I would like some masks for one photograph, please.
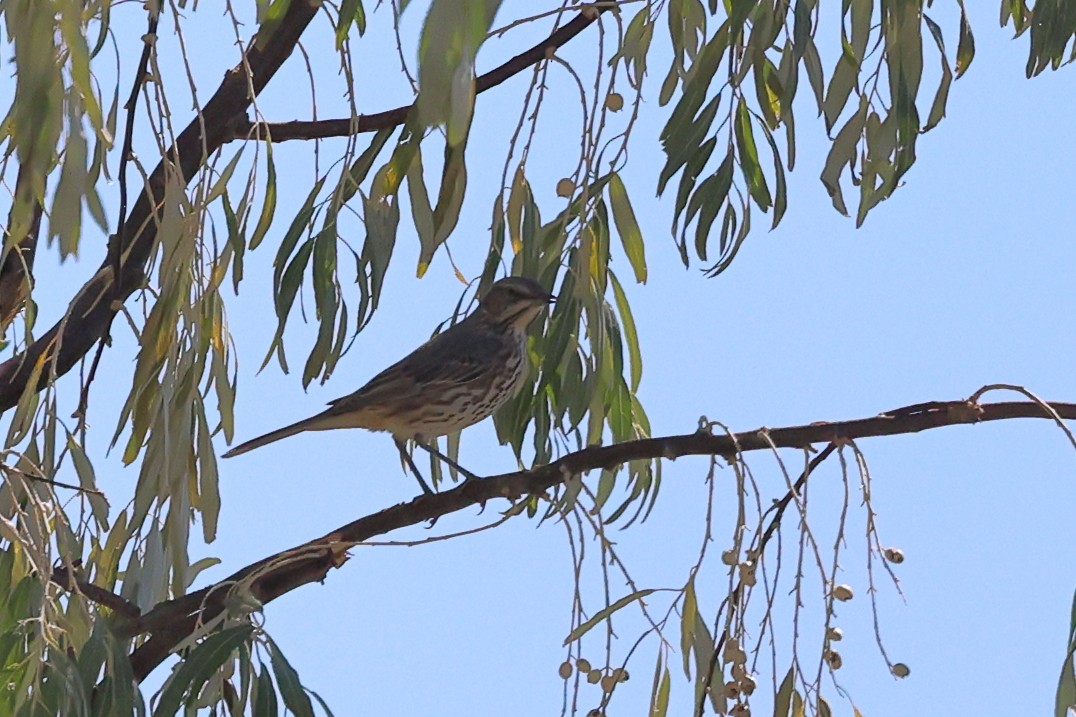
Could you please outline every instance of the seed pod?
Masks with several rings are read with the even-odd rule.
[[[622,108],[623,110],[624,102],[623,96],[618,93],[611,93],[606,97],[605,104],[606,108],[613,112],[619,112]]]
[[[899,564],[903,563],[905,558],[903,552],[898,548],[891,547],[884,549],[883,554],[887,561],[894,564]]]

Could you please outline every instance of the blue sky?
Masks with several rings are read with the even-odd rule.
[[[763,218],[730,269],[714,280],[681,265],[668,235],[672,202],[652,198],[661,156],[656,137],[667,114],[654,100],[666,60],[654,58],[644,107],[624,175],[646,238],[650,277],[646,286],[628,286],[646,364],[641,391],[655,435],[690,433],[701,414],[740,430],[862,417],[914,402],[961,399],[987,383],[1019,383],[1047,400],[1076,400],[1073,376],[1076,245],[1070,240],[1076,214],[1071,198],[1073,71],[1024,79],[1026,42],[997,27],[996,8],[968,2],[977,42],[976,62],[951,91],[947,120],[920,140],[918,161],[895,196],[875,209],[861,230],[833,210],[818,177],[829,145],[807,102],[799,104],[797,169],[789,177],[789,210],[779,229],[766,233]],[[1050,709],[1065,645],[1076,564],[1070,506],[1076,496],[1076,456],[1061,432],[1046,421],[1023,420],[863,441],[882,538],[908,556],[898,569],[904,600],[885,584],[878,595],[884,644],[891,658],[911,666],[909,679],[894,681],[876,650],[863,566],[862,511],[854,497],[841,581],[855,586],[857,598],[839,609],[844,665],[839,680],[863,715],[1043,713]],[[267,606],[264,623],[304,678],[339,714],[557,714],[564,686],[557,674],[570,624],[571,560],[563,527],[517,520],[491,531],[417,547],[357,547],[344,568]],[[229,318],[241,361],[236,438],[245,439],[318,411],[325,401],[350,392],[424,340],[453,307],[461,289],[443,252],[422,281],[413,277],[419,244],[405,217],[380,311],[326,385],[303,392],[298,375],[257,369],[275,325],[268,298],[274,246],[310,188],[310,145],[290,142],[274,150],[283,181],[277,222],[265,246],[249,258],[243,294],[229,304]],[[203,579],[219,579],[242,565],[414,496],[416,484],[400,472],[392,442],[384,435],[349,431],[303,435],[220,464],[223,504],[218,541],[202,551],[224,561]],[[702,540],[706,460],[682,459],[666,466],[663,493],[650,520],[610,534],[640,587],[680,587]],[[450,247],[465,274],[477,276],[487,243],[490,209],[523,78],[480,97],[469,163],[472,190]],[[554,182],[569,170],[557,143],[578,125],[565,74],[554,74],[548,121],[528,167],[543,207],[555,207]],[[373,112],[408,101],[407,87],[381,68],[396,51],[376,38],[377,15],[358,50],[358,109]],[[107,354],[94,401],[97,452],[104,450],[130,370],[123,337]],[[260,103],[270,120],[309,117],[302,61],[294,56]],[[478,473],[510,471],[515,460],[487,422],[466,432],[460,461]],[[638,713],[645,709],[657,646],[652,640],[639,649],[609,714]],[[833,460],[812,479],[811,522],[827,546],[843,489]],[[415,540],[487,524],[506,506],[491,504],[386,539]],[[727,547],[733,509],[732,472],[717,472],[715,553]],[[137,476],[114,455],[96,464],[114,505],[122,505]],[[195,53],[194,70],[206,98],[232,58],[230,53]],[[480,71],[513,54],[533,36],[491,41],[479,58]],[[317,328],[292,320],[288,334],[291,362],[299,367]],[[703,614],[714,614],[726,584],[714,567],[698,588]],[[761,485],[777,498],[782,479],[771,456],[747,459]],[[641,625],[631,609],[618,618],[614,657],[623,659]],[[342,114],[341,80],[328,73],[319,116]],[[57,279],[92,271],[101,255],[87,240],[81,261],[56,272]],[[306,42],[314,62],[333,69],[329,42]],[[675,713],[684,714],[691,691],[681,677],[673,686]],[[585,576],[591,610],[599,608],[597,572]],[[221,18],[202,9],[192,17],[205,34]],[[585,650],[593,664],[604,664],[598,635]],[[953,51],[956,18],[939,12]],[[410,8],[404,34],[417,30],[422,8]],[[597,689],[583,687],[581,706],[597,704]],[[584,56],[590,30],[576,41],[571,57]],[[228,43],[229,27],[198,40]],[[502,18],[519,14],[520,2],[505,2]],[[765,659],[760,666],[762,693],[772,675]],[[627,280],[627,261],[617,256],[613,267]],[[825,58],[834,56],[833,43],[820,34]],[[42,255],[40,272],[54,271],[50,255]],[[187,107],[176,102],[177,123],[186,122]],[[322,161],[343,145],[326,143]],[[615,583],[613,598],[631,591]]]

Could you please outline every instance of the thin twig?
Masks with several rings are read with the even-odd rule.
[[[337,119],[279,122],[240,120],[235,123],[233,135],[228,140],[250,139],[269,140],[275,143],[291,140],[306,140],[333,137],[340,137],[377,131],[398,126],[405,122],[414,104],[410,104],[381,112]],[[496,68],[475,79],[475,94],[480,94],[499,85],[529,67],[549,58],[551,53],[565,44],[596,21],[602,12],[608,10],[612,6],[604,5],[580,13],[569,22],[529,49],[512,58]]]
[[[143,48],[129,96],[124,108],[126,112],[124,138],[121,150],[118,173],[119,196],[119,207],[116,233],[111,236],[108,245],[108,260],[111,264],[113,274],[111,302],[122,304],[123,297],[118,279],[121,275],[122,265],[122,248],[127,245],[127,224],[125,220],[128,211],[127,170],[132,152],[134,127],[139,91],[144,83],[151,54],[155,47],[160,10],[147,3],[147,33],[142,38]],[[74,415],[78,421],[75,431],[82,432],[84,439],[90,387],[95,378],[105,346],[110,343],[111,319],[106,325],[100,338],[85,381],[82,386],[78,406]]]

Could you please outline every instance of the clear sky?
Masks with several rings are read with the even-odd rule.
[[[650,282],[629,288],[645,363],[641,394],[656,435],[691,433],[701,414],[739,430],[864,417],[914,402],[963,398],[988,382],[1021,384],[1045,399],[1074,401],[1075,211],[1069,181],[1076,154],[1071,137],[1076,80],[1071,69],[1025,80],[1026,41],[997,26],[997,3],[967,3],[977,40],[976,62],[951,91],[947,120],[919,141],[918,161],[895,196],[875,209],[861,230],[833,210],[818,177],[829,144],[807,101],[798,105],[798,166],[789,179],[789,210],[780,228],[767,234],[762,217],[730,270],[714,280],[681,265],[669,236],[671,201],[652,198],[662,158],[656,139],[667,113],[655,99],[668,62],[657,48],[625,178],[647,241]],[[878,599],[887,654],[912,668],[906,681],[891,678],[875,646],[862,549],[863,512],[854,496],[842,578],[858,596],[839,610],[844,664],[839,681],[863,714],[1043,714],[1050,710],[1067,635],[1074,576],[1076,453],[1047,421],[1023,420],[861,441],[873,478],[873,501],[884,542],[902,548],[908,560],[897,568],[905,600],[883,582]],[[563,527],[518,519],[494,530],[414,548],[356,548],[345,567],[268,605],[263,620],[309,687],[322,695],[338,714],[545,715],[560,713],[564,683],[556,676],[569,626],[572,563]],[[282,182],[277,221],[264,246],[249,257],[242,295],[228,305],[240,361],[236,438],[243,440],[316,412],[419,344],[451,311],[461,289],[443,252],[423,280],[413,276],[419,245],[405,214],[381,309],[327,384],[303,392],[298,374],[283,375],[275,364],[257,372],[275,324],[270,307],[270,268],[275,246],[311,185],[311,145],[293,141],[274,150]],[[416,483],[402,474],[389,437],[358,431],[302,435],[221,464],[222,513],[217,543],[192,551],[224,560],[201,579],[217,580],[246,564],[415,495]],[[640,587],[681,587],[702,540],[706,460],[683,459],[667,465],[661,497],[649,521],[609,533]],[[470,194],[450,247],[464,274],[477,277],[488,241],[489,212],[524,78],[480,97],[469,160]],[[529,166],[542,207],[555,208],[554,182],[569,171],[558,145],[578,127],[578,109],[564,72],[554,72],[548,124]],[[379,12],[357,50],[359,111],[376,112],[408,101],[407,87],[394,76],[395,49],[376,35],[386,22]],[[130,341],[120,336],[95,387],[93,449],[102,455],[130,377]],[[229,52],[195,52],[192,58],[204,101],[232,61],[230,27],[203,4],[193,15],[187,42],[220,43]],[[309,118],[308,80],[297,55],[260,101],[271,120]],[[460,461],[479,474],[513,469],[512,449],[498,445],[489,421],[466,432]],[[657,649],[652,639],[637,651],[610,715],[644,712]],[[812,479],[812,525],[827,546],[843,489],[833,461]],[[325,73],[319,117],[345,113],[329,41],[314,33],[304,46]],[[490,503],[483,515],[470,511],[385,538],[412,540],[483,526],[507,506]],[[123,505],[138,475],[114,454],[96,465],[114,506]],[[715,553],[727,547],[733,510],[732,472],[718,471]],[[482,72],[539,36],[523,32],[490,42],[478,59]],[[715,562],[699,586],[702,614],[713,615],[726,588]],[[618,618],[613,656],[623,660],[642,626],[631,608]],[[317,329],[293,318],[287,337],[293,366],[300,366]],[[748,457],[759,482],[777,497],[782,479],[771,456]],[[55,274],[71,278],[93,270],[104,250],[87,237],[81,261]],[[684,715],[691,697],[674,655],[673,710]],[[591,611],[600,607],[595,561],[586,580]],[[955,50],[956,17],[938,9],[951,51]],[[413,38],[423,11],[417,3],[408,12],[405,37]],[[584,652],[603,665],[603,643],[597,633]],[[593,28],[577,40],[568,57],[585,57]],[[55,270],[52,254],[38,261],[41,283]],[[597,688],[583,688],[581,707],[597,705]],[[832,34],[818,38],[827,59],[836,53]],[[516,17],[524,3],[506,1],[501,18]],[[826,693],[842,715],[851,713],[830,685]],[[759,666],[762,693],[772,676],[766,659]],[[187,122],[188,106],[175,102],[176,125]],[[627,261],[617,255],[613,266],[628,280]],[[43,299],[42,322],[60,311]],[[126,55],[140,30],[119,39]],[[614,599],[631,591],[619,582],[610,586]],[[343,145],[325,144],[322,163]],[[167,79],[180,88],[184,77],[175,69]],[[361,242],[359,223],[345,230]]]

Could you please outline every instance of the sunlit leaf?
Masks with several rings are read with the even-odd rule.
[[[595,613],[592,617],[574,629],[565,639],[563,644],[567,645],[577,640],[597,624],[607,619],[615,612],[655,592],[655,589],[642,589],[625,596]]]
[[[203,685],[224,663],[240,645],[249,639],[253,628],[249,623],[229,628],[209,636],[196,646],[177,667],[162,689],[157,705],[153,712],[154,716],[171,717],[179,712],[185,697],[188,701],[199,695]]]
[[[646,283],[647,271],[642,234],[623,183],[618,174],[613,173],[608,184],[609,194],[614,221],[624,249],[634,272],[636,281],[640,283]]]

